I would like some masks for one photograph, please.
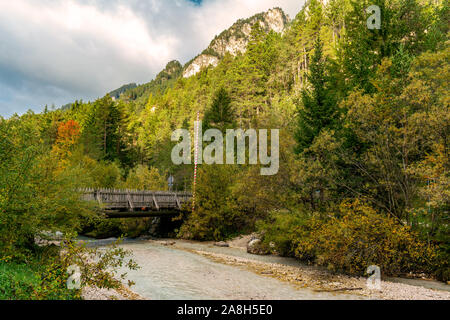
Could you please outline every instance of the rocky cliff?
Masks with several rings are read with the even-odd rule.
[[[201,54],[193,60],[190,64],[186,66],[184,71],[183,73],[183,77],[187,78],[192,76],[196,74],[201,71],[202,68],[205,68],[212,65],[213,67],[217,66],[219,62],[219,58],[215,56],[206,54]]]
[[[245,52],[251,36],[252,27],[258,23],[265,32],[273,31],[279,33],[283,32],[287,26],[289,19],[281,8],[274,8],[246,19],[239,20],[228,29],[224,31],[213,39],[208,47],[199,55],[186,64],[184,67],[176,60],[169,62],[165,68],[151,82],[137,86],[133,84],[128,85],[111,92],[111,96],[115,98],[121,98],[129,100],[135,100],[147,95],[146,94],[163,90],[181,76],[187,78],[196,74],[206,67],[213,66],[217,66],[222,58],[228,53],[234,56]]]
[[[206,50],[201,54],[185,65],[183,77],[187,78],[197,74],[201,70],[209,66],[216,66],[223,57],[228,53],[234,56],[245,52],[250,39],[251,30],[254,25],[259,23],[262,29],[266,32],[274,31],[280,33],[284,31],[289,20],[288,16],[285,14],[281,8],[275,8],[246,19],[239,20],[228,29],[224,31],[219,35],[214,38]]]

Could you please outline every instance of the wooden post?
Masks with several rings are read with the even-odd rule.
[[[175,194],[175,200],[177,204],[178,209],[181,210],[181,204],[176,193]]]
[[[97,200],[100,206],[102,206],[101,193],[100,189],[99,191],[98,189],[96,193],[95,192]]]
[[[153,201],[157,210],[159,210],[159,206],[156,200],[155,194],[153,193],[152,192]]]
[[[134,211],[134,207],[131,197],[129,190],[127,188],[127,197],[128,203],[130,210],[130,211]]]

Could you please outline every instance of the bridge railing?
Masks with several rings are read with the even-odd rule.
[[[97,201],[102,208],[114,210],[144,211],[175,210],[181,210],[184,205],[192,200],[192,194],[187,192],[152,191],[125,190],[109,189],[81,189],[82,196],[82,200],[89,201]]]

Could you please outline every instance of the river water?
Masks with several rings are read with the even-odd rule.
[[[203,256],[182,249],[191,249],[215,252],[246,257],[247,253],[243,250],[230,248],[220,248],[205,244],[184,242],[177,241],[176,247],[162,245],[154,241],[134,241],[126,240],[120,246],[126,249],[131,250],[133,254],[132,258],[142,267],[138,270],[127,270],[127,279],[134,281],[133,291],[148,299],[155,300],[200,300],[209,299],[220,300],[225,299],[248,300],[281,300],[354,299],[361,299],[361,296],[338,293],[317,292],[309,289],[296,287],[291,284],[273,278],[260,275],[244,269],[215,262]],[[295,263],[291,259],[276,257],[267,257],[251,256],[259,260],[264,259],[268,262],[283,262],[287,264]],[[94,244],[102,246],[107,242],[98,243]]]

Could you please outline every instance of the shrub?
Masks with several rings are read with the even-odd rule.
[[[294,244],[297,238],[298,233],[301,228],[305,226],[306,220],[304,216],[298,212],[278,211],[274,211],[269,214],[269,219],[265,221],[261,221],[257,223],[257,227],[264,235],[263,245],[267,249],[269,249],[283,256],[293,256],[295,252],[295,248]],[[271,249],[271,244],[276,245]]]
[[[218,241],[227,239],[239,230],[243,226],[242,219],[243,215],[231,209],[229,204],[234,202],[231,195],[231,187],[235,174],[235,169],[230,165],[223,165],[221,166],[208,166],[199,168],[196,198],[196,204],[195,211],[189,215],[186,221],[180,229],[179,236],[186,239],[205,240],[213,240]]]
[[[80,299],[80,292],[76,290],[68,290],[66,285],[67,275],[65,271],[43,261],[30,261],[27,263],[16,263],[3,260],[0,263],[0,300],[67,300]]]
[[[429,272],[436,257],[435,249],[421,241],[415,233],[408,227],[391,218],[376,212],[373,208],[356,201],[352,203],[344,202],[340,207],[338,213],[325,220],[313,218],[309,221],[307,227],[300,230],[295,244],[295,256],[301,259],[312,260],[319,265],[327,266],[331,270],[338,270],[347,272],[351,274],[363,274],[369,265],[378,265],[384,274],[397,275],[408,272]]]
[[[125,268],[136,271],[139,267],[133,260],[128,258],[131,252],[119,247],[121,239],[106,248],[87,247],[86,243],[80,244],[73,241],[71,234],[61,243],[61,247],[54,246],[38,247],[33,255],[29,255],[26,260],[20,261],[15,257],[6,256],[0,257],[0,300],[81,300],[82,289],[86,287],[94,287],[108,289],[115,289],[120,288],[127,274],[121,272]],[[80,271],[80,288],[72,290],[68,288],[69,271],[75,265]],[[134,285],[132,281],[128,281],[128,285]]]
[[[74,231],[80,227],[80,217],[91,215],[90,204],[81,200],[78,194],[73,191],[79,188],[76,172],[68,171],[60,171],[57,162],[46,146],[40,143],[38,131],[35,124],[12,119],[7,121],[0,121],[0,256],[13,256],[19,258],[31,253],[34,248],[34,237],[43,231]]]

